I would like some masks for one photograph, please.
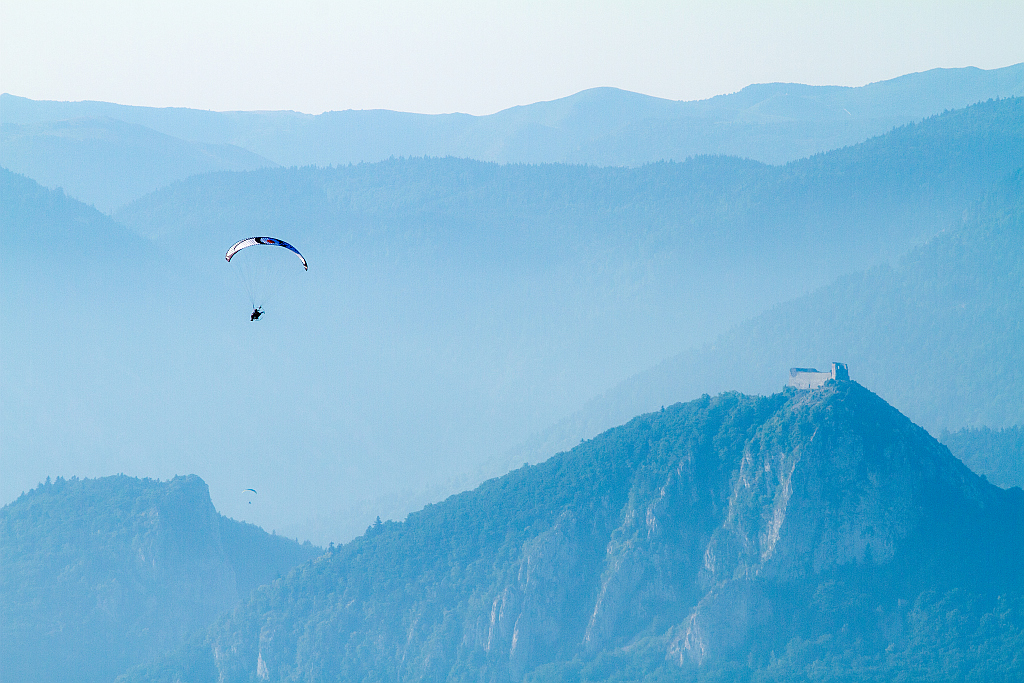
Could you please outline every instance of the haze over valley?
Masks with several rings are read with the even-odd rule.
[[[322,112],[207,109],[0,94],[0,679],[43,682],[428,681],[1016,681],[1024,677],[1024,251],[1024,62],[990,68],[930,68],[857,86],[756,81],[734,92],[688,102],[603,85],[477,115],[346,108]],[[787,386],[791,368],[832,368],[835,361],[850,369],[808,389]],[[230,246],[255,235],[273,238],[226,255]]]
[[[496,164],[472,160],[413,158],[337,167],[280,168],[200,174],[164,187],[106,216],[18,175],[5,174],[5,225],[19,228],[6,239],[7,336],[13,361],[3,369],[14,409],[4,412],[6,443],[33,456],[10,464],[3,486],[8,500],[46,476],[124,472],[141,476],[199,473],[209,482],[215,503],[228,512],[321,544],[349,539],[379,514],[400,517],[417,506],[528,461],[535,462],[644,410],[734,385],[769,392],[780,385],[791,358],[848,357],[855,347],[835,345],[787,350],[754,372],[738,372],[740,354],[717,358],[675,380],[660,374],[652,400],[624,404],[614,415],[519,456],[516,449],[622,381],[690,348],[710,343],[747,318],[859,271],[891,263],[940,232],[959,232],[1024,159],[1023,100],[1013,97],[946,112],[850,147],[777,166],[722,156],[628,167]],[[233,242],[250,234],[276,235],[302,246],[312,268],[294,273],[258,327],[249,324],[244,295],[220,255]],[[997,413],[963,412],[962,404],[986,400],[940,388],[947,367],[875,343],[858,358],[862,371],[895,378],[894,367],[936,367],[931,383],[886,388],[912,407],[915,400],[948,403],[916,416],[934,430],[1018,425],[1011,400]],[[826,305],[839,315],[811,327],[848,330],[860,318],[838,293]],[[252,511],[238,492],[249,486],[270,492]],[[56,352],[68,329],[76,330],[76,354]],[[1005,352],[988,372],[1015,367]],[[1013,288],[998,293],[1013,306]]]

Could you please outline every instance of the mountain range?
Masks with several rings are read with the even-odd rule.
[[[1024,492],[997,488],[969,470],[926,432],[855,381],[831,381],[821,389],[754,397],[731,393],[675,405],[633,420],[535,466],[527,466],[395,522],[377,523],[363,535],[262,589],[175,655],[134,670],[121,681],[286,681],[427,681],[898,680],[1020,680],[1024,628],[1020,608],[1024,594]]]
[[[683,161],[693,156],[722,154],[779,164],[865,141],[902,125],[993,98],[1024,97],[1024,63],[999,69],[936,69],[854,88],[778,83],[752,85],[736,93],[690,102],[671,101],[612,88],[597,88],[556,100],[520,106],[485,116],[458,114],[427,115],[379,110],[327,112],[316,116],[292,112],[215,112],[174,108],[134,107],[101,102],[38,102],[6,94],[0,97],[0,165],[28,175],[49,187],[60,186],[77,198],[108,212],[174,180],[199,172],[272,166],[334,165],[385,160],[391,157],[452,156],[504,163],[563,163],[605,166],[633,166],[665,160]]]
[[[276,493],[253,521],[322,542],[351,537],[377,516],[407,513],[365,499],[395,501],[408,489],[452,492],[479,467],[619,382],[687,348],[706,343],[761,311],[857,271],[890,261],[944,229],[953,234],[1024,158],[1024,100],[1015,97],[948,112],[858,145],[777,167],[722,156],[628,168],[504,165],[457,159],[406,159],[336,168],[271,169],[199,175],[157,191],[108,217],[8,172],[4,176],[5,309],[11,323],[2,330],[13,361],[0,368],[18,411],[4,413],[6,441],[15,452],[35,455],[13,461],[4,485],[10,498],[49,474],[100,476],[115,458],[118,472],[161,477],[196,471],[210,484],[216,505],[231,515],[250,514],[236,493],[238,473]],[[246,301],[221,257],[232,241],[257,233],[276,235],[301,246],[309,260],[258,326],[249,324]],[[1015,425],[1011,402],[975,397],[953,411],[940,362],[905,402],[911,415],[931,429]],[[636,413],[726,386],[695,386],[674,379],[650,383],[655,402],[623,404],[617,412],[511,463],[536,462]],[[770,391],[788,366],[830,353],[818,345],[781,354],[761,368]],[[1013,390],[1013,369],[994,351],[990,373]],[[79,355],[51,352],[71,329],[81,338]],[[82,239],[68,239],[65,214],[78,216]],[[895,368],[900,357],[875,353],[876,368]],[[842,356],[876,379],[861,355]],[[855,316],[825,296],[819,306]],[[725,356],[701,371],[734,362]],[[915,400],[934,403],[921,413]]]
[[[211,112],[0,98],[0,164],[0,217],[0,468],[0,679],[149,683],[272,681],[701,682],[1024,681],[1024,93],[1024,64],[997,70],[935,70],[854,89],[768,83],[702,102],[683,104],[605,88],[481,117],[380,112]],[[286,257],[259,322],[224,250],[255,233],[286,239],[303,249],[309,270],[283,249],[256,250]],[[828,366],[847,362],[852,376],[809,391],[779,390],[790,366]]]

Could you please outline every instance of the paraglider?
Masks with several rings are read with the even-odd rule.
[[[251,237],[237,242],[229,248],[225,255],[226,261],[231,264],[248,295],[253,309],[250,317],[250,321],[257,321],[264,313],[263,306],[272,295],[276,293],[289,278],[292,267],[287,262],[284,253],[277,250],[253,249],[261,246],[280,247],[294,253],[302,264],[304,271],[308,271],[308,263],[301,253],[289,243],[274,237]]]
[[[245,489],[246,492],[251,492],[255,495],[258,495],[258,493],[255,489],[249,488]],[[252,505],[252,503],[251,499],[250,501],[249,499],[248,504]]]

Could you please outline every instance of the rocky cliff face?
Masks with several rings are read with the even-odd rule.
[[[817,390],[756,398],[727,393],[643,416],[540,465],[522,469],[411,516],[404,524],[384,524],[256,596],[212,631],[205,646],[159,667],[136,672],[135,680],[157,680],[205,658],[221,680],[539,680],[559,662],[586,662],[643,649],[649,661],[695,671],[715,662],[773,657],[795,638],[813,639],[828,633],[855,632],[864,646],[885,649],[899,640],[907,604],[925,592],[957,588],[988,596],[1021,590],[1024,557],[1024,493],[998,489],[972,473],[924,431],[863,387],[845,380]]]
[[[919,427],[857,385],[843,381],[818,391],[797,393],[786,407],[761,425],[745,447],[725,517],[706,547],[699,582],[707,591],[670,645],[670,653],[682,663],[730,653],[754,631],[780,622],[769,593],[773,588],[806,582],[859,567],[900,568],[906,580],[921,572],[919,591],[939,576],[926,569],[941,561],[951,567],[973,565],[969,552],[978,544],[960,536],[961,546],[954,553],[946,541],[960,529],[939,523],[955,512],[972,517],[980,524],[997,509],[1012,515],[1005,493],[985,483]],[[1007,549],[1006,560],[1019,559],[1020,540],[1008,526],[1005,531],[1018,550]],[[979,580],[967,570],[958,585],[971,585]]]

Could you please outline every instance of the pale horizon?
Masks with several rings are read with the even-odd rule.
[[[878,3],[846,2],[823,7],[799,2],[709,4],[703,3],[528,3],[498,7],[459,2],[323,3],[196,3],[142,7],[118,1],[87,4],[70,0],[4,3],[0,9],[0,91],[35,100],[116,102],[125,105],[231,111],[292,111],[315,114],[331,111],[379,109],[427,114],[454,113],[486,115],[515,106],[558,99],[592,88],[610,87],[676,101],[695,101],[738,91],[751,84],[779,82],[857,87],[935,68],[999,68],[1024,62],[1024,50],[1017,31],[1024,22],[1024,4],[1007,2]]]
[[[164,107],[92,99],[74,100],[50,100],[27,98],[36,101],[51,101],[68,103],[101,102],[125,106],[138,106],[142,107],[191,109],[221,113],[244,112],[286,112],[314,116],[326,113],[348,111],[391,111],[429,115],[462,114],[472,116],[487,116],[518,107],[564,99],[592,90],[610,89],[623,91],[663,100],[679,102],[692,102],[703,101],[737,93],[752,85],[783,84],[789,83],[827,87],[842,87],[857,88],[934,69],[929,69],[919,72],[912,72],[856,85],[844,85],[827,83],[817,84],[800,83],[796,81],[767,81],[748,84],[735,90],[710,95],[702,98],[689,100],[675,100],[637,91],[631,91],[613,86],[595,86],[546,100],[517,103],[496,111],[479,114],[473,114],[466,112],[410,112],[402,110],[386,109],[380,107],[357,109],[333,109],[315,113],[293,109],[201,109],[197,107],[185,107],[178,105],[168,105]],[[995,70],[1015,66],[1021,62],[1019,62],[983,70]],[[966,67],[934,67],[936,69],[981,68],[968,66]],[[19,97],[25,96],[5,91],[1,94]]]

